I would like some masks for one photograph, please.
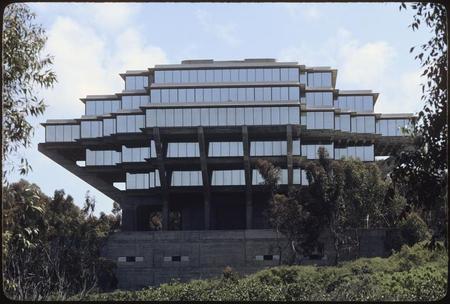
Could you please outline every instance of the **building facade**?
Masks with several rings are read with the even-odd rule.
[[[330,158],[354,157],[372,163],[376,156],[387,156],[404,146],[410,140],[401,132],[413,118],[412,114],[383,114],[373,112],[379,94],[368,90],[349,91],[336,89],[337,70],[326,67],[309,67],[293,62],[278,62],[273,59],[246,59],[241,61],[186,60],[179,64],[157,65],[153,68],[120,74],[125,84],[122,92],[111,95],[89,95],[81,100],[85,105],[85,116],[69,120],[48,120],[45,124],[45,143],[38,144],[40,151],[121,205],[123,231],[174,230],[189,231],[206,230],[253,230],[269,228],[265,215],[268,190],[254,165],[259,158],[267,159],[281,168],[280,184],[283,189],[297,185],[308,186],[304,168],[305,160],[316,159],[319,146],[325,147]]]

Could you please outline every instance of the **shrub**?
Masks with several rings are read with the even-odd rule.
[[[426,224],[418,214],[414,212],[410,213],[405,220],[401,220],[400,227],[401,235],[403,239],[405,244],[411,246],[418,242],[422,241],[428,238],[430,235]]]

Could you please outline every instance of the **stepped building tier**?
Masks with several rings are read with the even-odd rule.
[[[411,114],[389,114],[375,113],[373,109],[379,95],[369,90],[340,90],[335,88],[337,70],[326,67],[309,67],[293,62],[278,62],[273,59],[246,59],[239,61],[187,60],[177,64],[157,65],[152,68],[120,74],[125,84],[123,91],[112,95],[89,95],[81,100],[85,105],[85,114],[80,119],[48,120],[45,124],[45,143],[39,143],[39,150],[53,160],[121,205],[122,211],[122,229],[130,231],[156,230],[224,230],[269,228],[263,212],[268,208],[267,196],[268,190],[255,166],[257,159],[267,159],[281,168],[280,185],[285,188],[295,185],[308,186],[304,168],[305,160],[316,159],[318,147],[325,147],[331,159],[350,157],[373,163],[376,156],[389,156],[411,141],[403,132],[415,117]],[[155,214],[162,218],[162,224],[155,219]]]

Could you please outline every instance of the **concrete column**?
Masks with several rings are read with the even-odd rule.
[[[210,219],[211,216],[210,205],[211,196],[210,191],[210,185],[206,158],[207,160],[207,156],[206,145],[204,135],[204,131],[203,127],[198,127],[197,131],[198,137],[200,157],[202,176],[204,191],[204,229],[209,231],[211,222]]]
[[[157,156],[157,161],[160,179],[161,188],[162,196],[162,227],[163,230],[168,230],[169,214],[168,186],[167,184],[165,167],[164,164],[164,158],[162,144],[161,142],[159,128],[153,128],[153,133],[155,144],[155,148]]]
[[[121,206],[122,210],[122,225],[121,229],[124,231],[135,231],[137,230],[136,219],[137,216],[136,211],[136,206],[128,205],[123,205]]]
[[[246,203],[246,229],[252,229],[253,208],[252,201],[252,193],[251,168],[249,151],[250,151],[249,141],[248,134],[248,130],[247,126],[242,126],[243,151],[244,155],[243,159],[244,159],[245,180],[246,188],[245,186],[246,192],[245,191]]]
[[[288,187],[291,188],[293,184],[293,161],[292,152],[293,148],[292,131],[292,125],[287,125],[286,134],[287,132],[287,160],[288,180]]]

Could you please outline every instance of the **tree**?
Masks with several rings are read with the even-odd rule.
[[[433,239],[446,235],[447,217],[447,188],[448,162],[447,149],[448,141],[447,100],[448,96],[447,89],[447,49],[448,45],[447,26],[447,16],[445,7],[441,4],[424,2],[410,4],[410,8],[416,11],[410,26],[414,31],[425,25],[431,29],[432,36],[429,41],[419,46],[411,46],[410,53],[416,51],[415,59],[419,59],[426,80],[422,85],[422,95],[421,100],[425,103],[423,109],[418,115],[418,119],[411,134],[414,139],[415,148],[399,154],[395,160],[396,166],[392,173],[392,178],[396,184],[405,189],[405,195],[408,199],[408,203],[423,211],[427,215],[425,219],[433,231]],[[402,3],[399,9],[407,9],[406,3]]]
[[[37,88],[51,88],[56,81],[56,75],[51,69],[54,60],[51,56],[42,54],[47,40],[44,29],[34,22],[36,15],[32,13],[26,4],[9,4],[4,11],[2,43],[3,93],[3,157],[4,165],[17,152],[20,147],[29,147],[34,130],[27,118],[29,115],[34,116],[42,115],[46,107],[44,100],[37,97]],[[31,167],[23,156],[20,161],[19,171],[22,175],[27,173]],[[11,172],[16,169],[15,164],[8,163]],[[4,180],[6,178],[7,169],[2,172]]]
[[[43,194],[37,186],[22,180],[3,187],[4,196],[2,201],[4,216],[2,236],[3,237],[2,258],[4,290],[9,297],[20,300],[63,299],[70,295],[77,293],[85,294],[97,288],[108,289],[113,288],[114,284],[113,263],[101,257],[101,250],[116,220],[116,216],[101,214],[98,218],[90,212],[84,212],[73,203],[73,198],[62,190],[55,191],[54,196],[50,198]],[[92,211],[92,204],[86,204],[90,207],[83,209]],[[91,201],[89,195],[87,200]]]

